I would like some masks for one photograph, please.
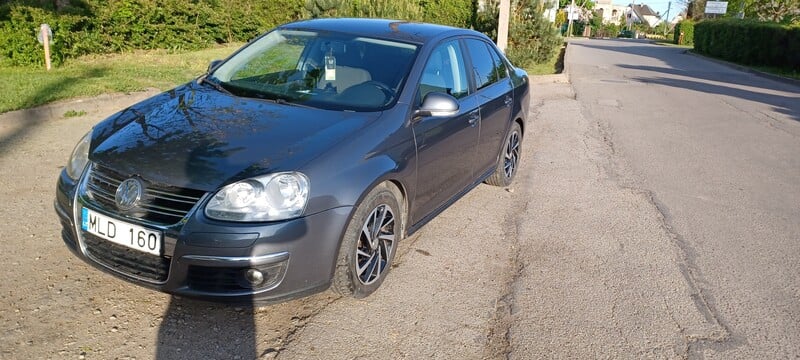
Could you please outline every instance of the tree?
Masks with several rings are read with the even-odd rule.
[[[579,7],[583,8],[587,10],[593,10],[595,6],[595,4],[594,0],[575,0],[575,5]],[[563,8],[572,3],[572,0],[559,0],[559,8]]]
[[[727,0],[728,4],[726,16],[735,17],[741,12],[743,12],[744,18],[765,21],[769,21],[788,24],[796,24],[800,23],[800,0]],[[707,0],[688,0],[683,3],[686,5],[687,17],[696,20],[704,18],[705,7]]]
[[[540,4],[540,0],[511,0],[511,14],[509,30],[509,42],[507,52],[509,59],[518,66],[525,67],[549,61],[562,44],[563,40],[559,35],[557,30],[550,21],[544,18]]]
[[[753,1],[750,7],[760,21],[770,21],[780,23],[800,23],[800,0],[756,0],[758,1]]]

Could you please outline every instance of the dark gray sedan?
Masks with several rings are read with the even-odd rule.
[[[480,183],[509,186],[518,168],[529,101],[527,73],[513,66],[486,36],[473,31],[429,24],[363,19],[325,19],[289,23],[260,36],[225,60],[212,62],[206,75],[123,110],[100,123],[80,140],[58,181],[55,207],[63,226],[62,239],[75,254],[93,266],[124,279],[169,293],[201,298],[242,302],[275,302],[330,289],[346,295],[363,298],[376,290],[387,276],[399,243]]]

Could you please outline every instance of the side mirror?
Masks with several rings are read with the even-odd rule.
[[[427,94],[423,100],[421,107],[415,113],[415,118],[431,116],[436,117],[447,117],[456,115],[458,112],[460,107],[457,99],[450,95],[439,92],[432,92]]]
[[[207,74],[209,73],[220,64],[222,63],[222,60],[216,59],[218,60],[213,60],[210,62],[206,72]]]

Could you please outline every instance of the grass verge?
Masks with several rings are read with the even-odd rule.
[[[754,66],[749,67],[753,69],[762,72],[770,74],[788,78],[796,80],[800,80],[800,69],[793,69],[795,70],[790,69],[770,67]]]
[[[0,67],[0,93],[12,95],[0,97],[0,113],[20,109],[33,107],[58,100],[99,95],[104,93],[140,91],[151,87],[165,90],[187,81],[203,73],[211,60],[223,58],[235,51],[242,44],[233,44],[192,52],[172,53],[165,50],[141,51],[119,54],[89,56],[69,61],[60,67],[47,71],[43,68],[7,67]]]
[[[551,59],[546,62],[541,64],[537,64],[530,66],[525,69],[529,75],[533,76],[538,75],[543,75],[558,74],[563,71],[563,64],[565,51],[566,47],[562,46],[559,51],[555,52],[551,58]]]

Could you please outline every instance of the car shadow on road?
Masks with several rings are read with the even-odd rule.
[[[793,97],[748,90],[740,88],[718,85],[705,82],[680,79],[663,77],[631,77],[632,80],[647,83],[692,90],[705,93],[710,93],[735,97],[741,99],[760,103],[772,106],[773,110],[786,116],[796,121],[800,121],[800,96]]]
[[[155,359],[253,359],[258,358],[256,343],[256,332],[254,307],[249,305],[237,306],[213,303],[181,298],[172,296],[159,328],[155,355]]]

